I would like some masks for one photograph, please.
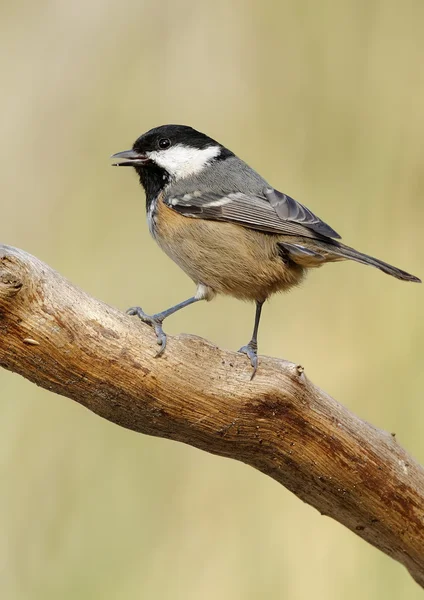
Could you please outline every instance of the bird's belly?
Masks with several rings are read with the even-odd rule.
[[[182,268],[196,284],[204,284],[216,292],[248,300],[264,300],[273,293],[287,289],[302,281],[304,269],[291,262],[283,262],[277,245],[278,236],[269,235],[244,228],[234,224],[210,221],[182,216],[159,201],[157,205],[153,234],[158,244],[170,258]]]

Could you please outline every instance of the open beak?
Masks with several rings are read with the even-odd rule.
[[[113,163],[112,167],[113,166],[133,166],[140,165],[146,163],[149,159],[145,156],[139,153],[134,150],[126,150],[128,151],[123,151],[115,154],[110,157],[113,159],[117,159],[122,162]]]

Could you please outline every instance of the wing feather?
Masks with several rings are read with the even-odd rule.
[[[211,191],[196,191],[177,196],[169,195],[164,198],[164,202],[171,208],[188,217],[199,218],[235,223],[245,227],[274,234],[297,235],[310,238],[329,237],[340,237],[332,228],[318,218],[308,209],[288,196],[270,188],[266,188],[262,195],[249,195],[242,192],[237,192],[225,194],[218,194]]]
[[[269,202],[277,214],[280,218],[301,224],[324,236],[332,238],[340,238],[341,236],[327,224],[315,215],[306,207],[289,196],[272,188],[266,188],[265,194]]]

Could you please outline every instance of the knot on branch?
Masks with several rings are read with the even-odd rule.
[[[0,298],[9,298],[14,296],[19,293],[24,284],[22,274],[22,264],[18,257],[9,252],[8,248],[5,246],[0,256]]]

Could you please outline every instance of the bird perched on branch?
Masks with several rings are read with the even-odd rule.
[[[417,277],[341,243],[336,232],[299,202],[272,187],[256,172],[227,148],[208,136],[188,126],[176,125],[165,125],[153,129],[138,137],[131,150],[117,153],[111,158],[120,160],[115,166],[131,166],[135,168],[146,195],[147,220],[150,232],[164,252],[182,268],[198,287],[195,295],[175,306],[154,315],[148,315],[138,306],[127,311],[153,327],[160,347],[158,355],[162,354],[166,345],[166,336],[161,325],[166,317],[185,307],[200,300],[210,300],[217,294],[226,294],[239,299],[256,301],[256,312],[252,340],[239,350],[248,356],[253,367],[252,378],[257,370],[257,336],[262,307],[266,299],[276,292],[285,291],[300,283],[308,269],[319,267],[325,263],[349,259],[378,269],[401,280],[419,282]]]

